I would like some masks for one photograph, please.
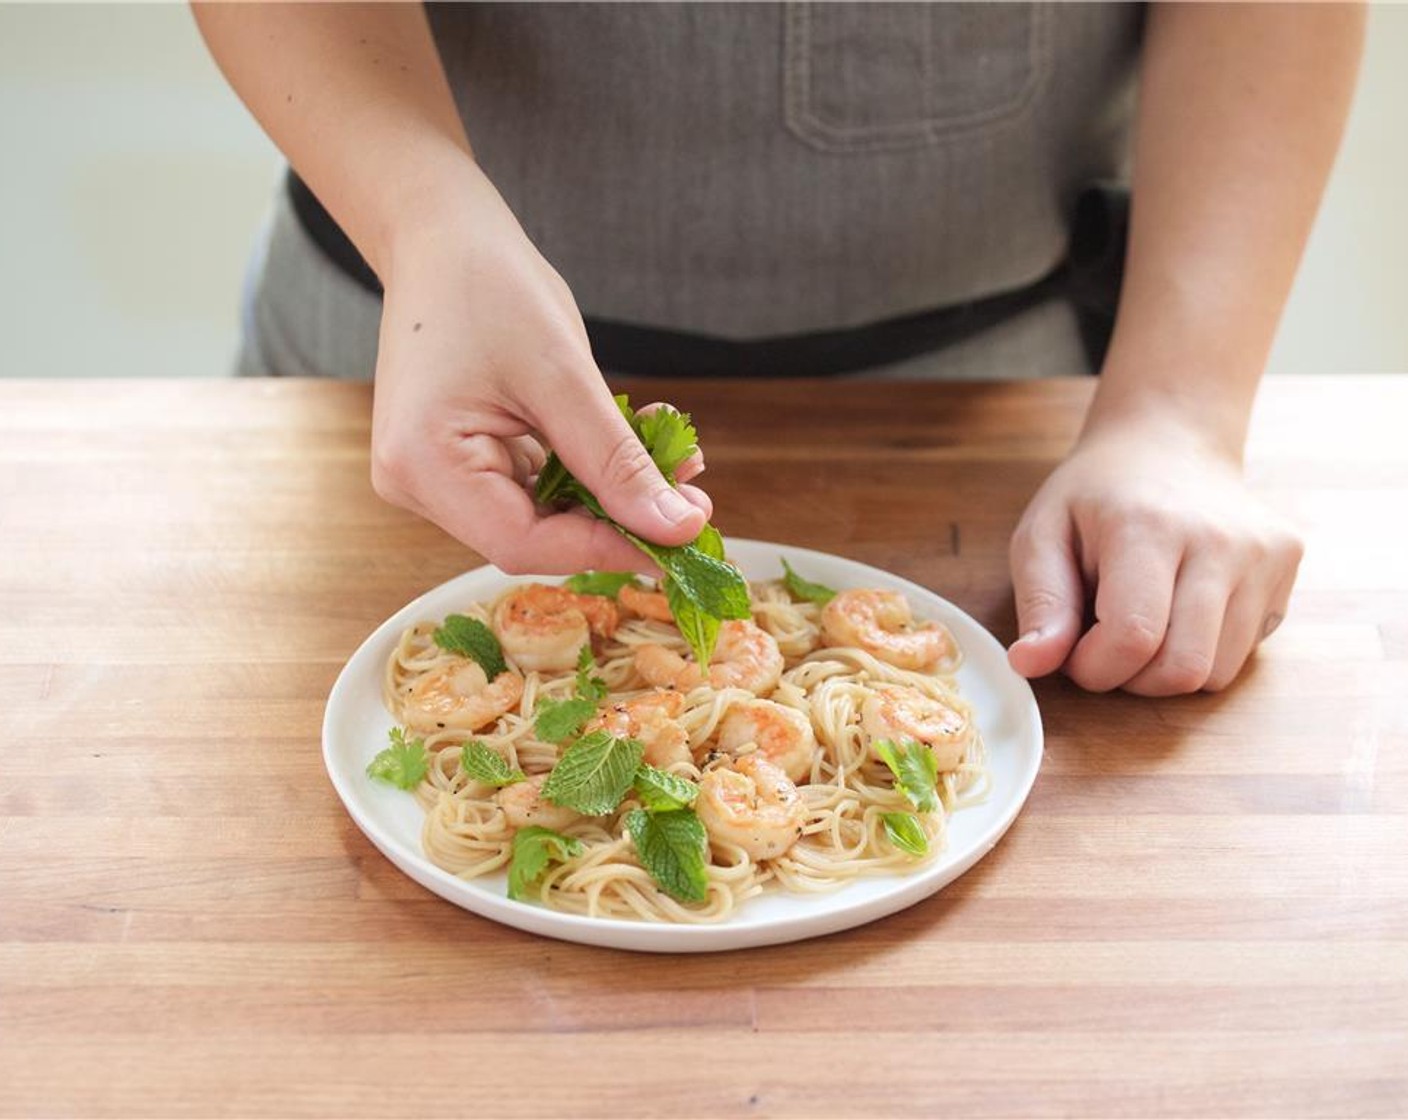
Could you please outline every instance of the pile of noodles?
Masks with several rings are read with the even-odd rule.
[[[831,891],[860,876],[910,873],[930,862],[945,846],[945,815],[984,796],[988,776],[979,734],[958,769],[940,775],[940,812],[916,814],[929,838],[928,855],[919,858],[898,849],[887,839],[882,814],[913,811],[884,764],[870,757],[860,723],[862,705],[878,684],[902,684],[970,713],[951,676],[898,669],[859,649],[822,647],[821,608],[809,602],[794,603],[779,581],[750,586],[754,621],[776,639],[786,662],[780,685],[765,698],[807,714],[819,744],[809,774],[796,784],[807,808],[803,836],[781,857],[758,862],[733,844],[712,841],[706,902],[684,905],[660,890],[639,862],[621,820],[639,802],[630,795],[610,817],[584,817],[561,831],[582,841],[583,854],[551,867],[533,889],[532,898],[555,910],[590,916],[701,923],[725,920],[746,900],[772,888],[802,894]],[[481,741],[531,776],[552,770],[562,748],[534,738],[534,709],[540,699],[572,696],[576,671],[527,673],[520,703],[490,726],[472,734],[449,729],[422,736],[433,761],[415,795],[427,813],[421,838],[426,855],[438,866],[467,880],[506,869],[515,832],[494,800],[495,789],[468,778],[460,769],[460,745],[470,738]],[[634,669],[634,650],[653,642],[689,655],[685,641],[671,624],[633,618],[621,623],[612,639],[597,640],[596,673],[611,690],[605,706],[652,691]],[[694,781],[727,756],[711,756],[709,745],[729,707],[754,695],[737,688],[716,690],[705,684],[688,691],[679,721],[687,731],[694,760],[668,769]],[[386,666],[383,687],[386,706],[403,723],[399,699],[421,675],[444,667],[452,657],[432,642],[437,623],[425,621],[405,630]],[[488,624],[494,603],[468,605],[462,612]]]

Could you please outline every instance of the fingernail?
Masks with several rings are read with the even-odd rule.
[[[1033,643],[1039,640],[1043,632],[1039,629],[1032,629],[1022,634],[1015,644],[1029,643]]]
[[[694,507],[673,488],[665,488],[658,492],[655,499],[657,508],[666,519],[673,523],[680,523],[691,517]]]

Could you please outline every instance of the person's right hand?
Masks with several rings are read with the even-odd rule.
[[[493,187],[476,170],[447,217],[398,231],[383,279],[386,292],[377,362],[372,443],[372,482],[382,498],[425,516],[508,573],[565,573],[589,569],[654,571],[648,559],[609,525],[580,512],[541,512],[533,503],[530,483],[549,445],[613,518],[639,536],[664,545],[685,544],[696,536],[712,511],[706,494],[692,486],[670,487],[621,415],[592,358],[582,319],[567,285],[535,249]],[[703,462],[697,459],[680,470],[682,480],[697,474]]]

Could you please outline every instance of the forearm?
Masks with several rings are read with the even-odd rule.
[[[1153,414],[1183,425],[1217,452],[1240,459],[1253,397],[1343,129],[1362,45],[1363,9],[1358,4],[1214,5],[1155,4],[1148,23],[1136,135],[1131,240],[1116,328],[1086,428],[1087,433]]]
[[[201,3],[193,6],[196,20],[214,58],[239,96],[385,281],[399,236],[413,223],[428,220],[477,194],[492,206],[499,201],[477,169],[420,4]]]

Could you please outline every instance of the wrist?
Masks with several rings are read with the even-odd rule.
[[[1087,414],[1077,442],[1078,446],[1115,439],[1182,447],[1192,453],[1213,457],[1239,469],[1242,463],[1249,414],[1215,393],[1190,392],[1186,385],[1167,386],[1136,377],[1106,372]]]

